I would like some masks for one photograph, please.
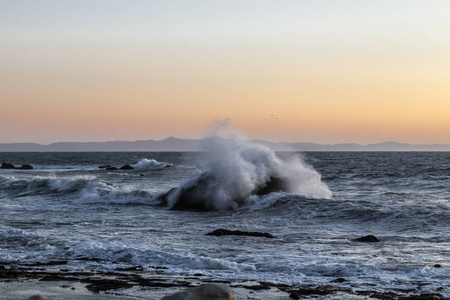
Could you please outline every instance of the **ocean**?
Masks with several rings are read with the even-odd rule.
[[[84,152],[0,153],[0,160],[17,166],[28,164],[34,166],[32,170],[0,169],[0,261],[2,265],[31,265],[44,262],[64,261],[63,268],[66,272],[88,270],[111,273],[120,270],[138,270],[170,277],[196,277],[202,280],[220,280],[230,282],[268,282],[296,287],[331,286],[353,290],[367,290],[421,294],[436,293],[450,297],[450,152],[291,152],[275,153],[262,146],[240,141],[206,147],[206,152]],[[271,233],[275,238],[239,236],[212,236],[206,234],[218,229]],[[149,294],[148,289],[136,288],[119,290],[121,294],[140,299]],[[380,242],[367,243],[355,241],[360,236],[375,235]],[[134,169],[120,170],[122,165],[130,165]],[[105,166],[117,167],[119,170],[106,170]]]

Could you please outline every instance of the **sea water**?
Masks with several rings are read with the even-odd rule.
[[[413,290],[417,293],[439,293],[449,296],[450,251],[450,152],[338,152],[274,153],[265,149],[255,153],[240,145],[237,154],[225,152],[212,158],[204,153],[147,152],[33,153],[0,153],[0,160],[17,165],[31,164],[34,170],[0,170],[0,259],[2,263],[31,264],[37,262],[68,260],[65,269],[110,271],[137,266],[147,270],[164,267],[160,272],[170,276],[202,274],[205,279],[236,281],[255,280],[282,283],[297,287],[327,285],[383,291]],[[234,193],[237,184],[241,192],[238,204],[212,206],[206,211],[170,209],[171,202],[161,206],[161,195],[195,180],[202,172],[220,172],[208,196],[222,201],[234,201],[225,192]],[[247,184],[261,185],[275,172],[282,177],[285,170],[288,181],[300,188],[254,196]],[[218,228],[234,230],[269,232],[276,239],[205,235]],[[352,240],[370,234],[380,239],[380,243],[360,243]],[[98,167],[108,165],[118,167],[129,164],[134,170],[107,170]],[[335,282],[337,278],[345,278],[345,282]]]

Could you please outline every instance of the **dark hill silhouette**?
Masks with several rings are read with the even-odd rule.
[[[101,142],[61,142],[44,145],[36,143],[8,143],[0,144],[0,152],[68,152],[111,151],[200,151],[203,139],[182,139],[171,137],[162,140],[115,141]],[[259,140],[252,141],[254,142],[265,145],[276,151],[450,151],[450,145],[444,144],[432,144],[428,145],[424,144],[417,145],[393,142],[388,142],[365,145],[361,145],[354,143],[330,144],[301,143],[270,142]]]

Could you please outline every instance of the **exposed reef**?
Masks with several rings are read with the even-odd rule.
[[[3,162],[1,166],[0,165],[0,169],[10,169],[27,170],[32,170],[33,168],[32,166],[27,164],[23,165],[20,167],[16,167],[12,164]]]

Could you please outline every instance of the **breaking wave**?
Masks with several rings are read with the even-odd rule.
[[[120,186],[112,184],[106,181],[100,180],[94,176],[77,176],[69,178],[62,178],[37,176],[32,178],[0,177],[0,189],[8,191],[13,197],[44,196],[57,197],[57,199],[67,199],[79,203],[133,204],[149,204],[153,198],[153,191],[149,190],[136,189],[131,187],[124,188]]]
[[[154,159],[147,159],[145,158],[131,165],[134,168],[140,170],[157,170],[165,168],[173,166],[172,165],[172,164],[161,162],[159,162]]]
[[[246,141],[237,137],[226,138],[214,137],[206,140],[204,147],[205,154],[203,167],[204,171],[199,172],[180,186],[169,191],[161,197],[163,204],[168,205],[171,209],[204,210],[232,210],[253,205],[262,196],[277,192],[296,194],[311,198],[331,198],[332,194],[328,187],[321,180],[321,175],[311,167],[303,162],[298,156],[282,159],[273,151],[265,146]]]

